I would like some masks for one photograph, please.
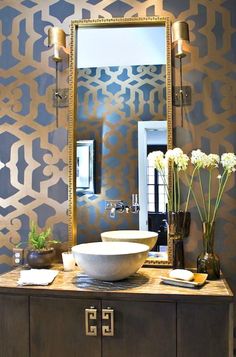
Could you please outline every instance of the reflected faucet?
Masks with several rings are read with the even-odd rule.
[[[120,201],[113,201],[115,202],[110,201],[109,204],[110,205],[109,208],[107,207],[106,209],[110,209],[110,218],[115,218],[116,212],[123,213],[125,211],[126,207],[126,206],[122,200]]]
[[[110,218],[115,218],[115,215],[116,211],[115,207],[112,207],[110,211]]]
[[[138,200],[138,194],[132,194],[132,201],[130,209],[130,212],[133,213],[137,214],[139,212],[140,208]]]
[[[136,214],[139,212],[140,208],[138,200],[138,194],[132,194],[132,202],[130,207],[126,202],[125,202],[121,200],[114,200],[106,201],[105,204],[105,210],[110,210],[110,218],[114,219],[116,215],[116,212],[121,213],[125,213],[123,212],[130,213],[130,212]]]

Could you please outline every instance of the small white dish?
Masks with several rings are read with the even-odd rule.
[[[197,288],[200,287],[205,284],[208,274],[196,273],[194,273],[194,279],[191,281],[186,281],[178,279],[174,279],[169,277],[161,276],[161,282],[163,282],[165,284],[183,287],[193,288]]]

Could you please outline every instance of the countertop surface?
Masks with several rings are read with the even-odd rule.
[[[168,276],[170,269],[162,268],[141,268],[137,273],[122,281],[114,282],[109,282],[101,281],[90,278],[77,268],[73,271],[69,272],[63,272],[63,266],[58,264],[51,268],[59,271],[59,273],[53,282],[47,286],[18,286],[17,282],[20,274],[20,267],[0,276],[0,293],[13,293],[31,295],[64,296],[98,298],[132,298],[138,300],[140,299],[149,301],[162,300],[205,300],[232,300],[233,295],[225,279],[221,278],[220,280],[206,282],[205,285],[199,288],[186,288],[162,284],[160,276]]]

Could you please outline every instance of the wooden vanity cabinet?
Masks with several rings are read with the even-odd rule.
[[[0,357],[181,357],[233,357],[233,295],[224,279],[206,284],[200,289],[187,289],[164,285],[160,281],[160,276],[168,273],[167,269],[142,268],[139,272],[138,276],[129,280],[108,285],[107,284],[95,285],[83,279],[80,285],[78,281],[77,272],[65,273],[60,271],[53,284],[47,287],[17,287],[17,281],[20,275],[18,270],[0,276]]]
[[[172,357],[176,356],[176,304],[170,302],[122,301],[106,300],[101,302],[103,310],[110,306],[114,311],[114,336],[102,336],[102,357],[158,357]],[[107,323],[103,319],[102,324]]]
[[[208,303],[201,303],[187,302],[183,303],[179,302],[177,306],[177,330],[178,352],[178,356],[183,357],[233,357],[233,317],[232,304],[212,302]]]
[[[18,356],[25,357],[29,357],[29,312],[28,297],[24,296],[13,295],[7,294],[0,294],[0,357],[14,357]]]
[[[95,307],[99,313],[101,302],[99,301],[69,298],[47,297],[34,297],[30,297],[30,337],[31,357],[78,357],[101,357],[101,345],[100,324],[99,317],[96,322],[99,335],[91,337],[85,335],[85,309],[91,306]]]
[[[30,335],[31,357],[50,357],[54,356],[61,357],[131,357],[151,357],[155,356],[162,357],[176,357],[176,309],[174,303],[125,301],[107,300],[103,301],[65,298],[30,297]],[[85,309],[91,307],[97,310],[97,320],[90,322],[96,326],[97,332],[97,336],[86,336],[85,315]],[[110,319],[106,320],[102,320],[102,314],[107,308],[114,310],[114,336],[107,336],[103,335],[101,324],[110,328]],[[153,346],[158,346],[158,352],[154,353]]]

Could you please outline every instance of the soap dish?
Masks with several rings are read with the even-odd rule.
[[[207,279],[208,274],[198,273],[194,273],[194,278],[192,281],[188,281],[184,280],[176,279],[168,277],[161,276],[161,281],[165,284],[173,285],[182,287],[197,288],[203,286]]]

